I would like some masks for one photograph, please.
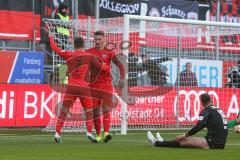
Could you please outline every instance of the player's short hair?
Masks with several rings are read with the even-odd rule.
[[[74,48],[83,48],[84,46],[84,39],[81,37],[77,37],[75,38],[74,39]]]
[[[104,31],[103,31],[99,30],[101,31],[96,31],[94,34],[94,36],[99,36],[97,35],[105,36],[105,35]]]
[[[204,106],[210,102],[212,102],[210,95],[207,93],[202,94],[200,95],[200,99],[201,101]]]
[[[58,7],[59,10],[66,9],[68,9],[68,6],[64,3],[60,3]]]

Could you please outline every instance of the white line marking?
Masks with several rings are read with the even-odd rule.
[[[5,134],[0,134],[0,141],[5,140],[44,140],[49,139],[53,141],[53,137],[55,137],[52,135],[18,135],[20,136],[16,135],[10,135],[10,136],[6,134],[4,135]],[[112,141],[119,142],[131,142],[144,143],[148,143],[147,140],[146,138],[146,140],[130,139],[124,140],[116,138],[116,139]],[[63,135],[62,138],[66,140],[70,140],[83,141],[90,141],[86,138],[78,137],[68,137],[68,135]],[[225,145],[232,146],[240,146],[240,143],[228,143]],[[81,134],[80,136],[82,136]]]

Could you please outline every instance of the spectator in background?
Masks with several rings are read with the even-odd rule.
[[[60,25],[56,26],[56,34],[57,40],[56,42],[61,49],[66,50],[70,50],[67,47],[69,39],[70,33],[67,27],[65,26],[63,26],[59,24]],[[68,10],[68,6],[63,3],[60,3],[59,5],[58,12],[55,17],[55,19],[59,19],[63,21],[67,22],[69,21]]]
[[[128,58],[128,86],[137,86],[137,81],[138,77],[137,76],[139,71],[138,60],[139,59],[137,53],[129,53]]]
[[[196,87],[198,86],[197,77],[196,79],[196,74],[192,72],[192,64],[191,62],[187,62],[185,68],[186,66],[185,70],[184,70],[180,73],[180,77],[178,78],[177,79],[175,85],[186,86]]]
[[[233,88],[240,88],[240,59],[237,63],[237,66],[230,67],[227,75],[228,81],[226,85],[226,87]]]

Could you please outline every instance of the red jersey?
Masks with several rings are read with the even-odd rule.
[[[52,49],[61,57],[65,59],[67,63],[68,65],[68,71],[69,73],[69,68],[72,68],[71,63],[68,63],[68,61],[72,62],[74,62],[70,60],[75,58],[73,57],[76,57],[84,55],[90,55],[84,51],[64,51],[59,48],[58,47],[55,43],[53,38],[51,36],[50,39],[50,44]],[[89,64],[87,63],[83,63],[82,65],[72,70],[71,69],[71,73],[69,77],[69,82],[70,84],[75,83],[80,84],[80,81],[82,81],[81,84],[82,84],[86,73],[87,73],[88,68]]]
[[[102,62],[103,63],[104,63],[110,67],[108,67],[109,69],[107,70],[101,70],[101,71],[95,82],[96,83],[106,83],[110,84],[112,83],[112,79],[110,69],[112,59],[115,55],[111,50],[104,48],[106,49],[100,50],[99,50],[94,47],[89,49],[88,48],[87,52],[92,54],[98,57]]]

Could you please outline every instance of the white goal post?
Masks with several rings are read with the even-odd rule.
[[[123,54],[128,57],[125,66],[127,72],[126,83],[123,89],[121,104],[111,112],[112,123],[111,124],[111,130],[127,134],[128,131],[135,130],[153,130],[177,128],[182,129],[191,127],[196,123],[201,107],[199,100],[199,95],[206,92],[212,96],[214,104],[222,108],[229,119],[234,118],[238,112],[239,106],[238,98],[240,95],[238,84],[234,81],[233,74],[238,73],[236,66],[237,62],[240,58],[240,24],[176,19],[155,17],[128,15],[124,15],[124,17],[101,19],[97,22],[93,19],[73,20],[69,22],[63,22],[58,20],[46,19],[44,21],[47,25],[51,34],[55,36],[55,40],[58,45],[64,48],[72,48],[72,41],[74,37],[82,36],[86,43],[86,49],[93,47],[93,33],[96,31],[95,24],[98,23],[99,30],[103,30],[106,34],[107,45],[113,49],[116,54]],[[84,122],[85,118],[81,105],[78,101],[71,110],[71,114],[69,114],[63,130],[68,132],[81,131],[85,130]],[[70,31],[70,41],[65,44],[59,40],[56,31],[55,26],[67,27]],[[52,107],[56,114],[45,129],[45,131],[53,131],[55,126],[57,114],[61,104],[61,97],[57,96]],[[54,69],[64,61],[54,54],[53,61]],[[118,73],[117,69],[113,65],[113,83],[117,82]],[[127,105],[123,99],[131,99],[134,103]],[[187,71],[186,68],[190,68],[191,72]],[[59,78],[56,74],[55,81]]]

